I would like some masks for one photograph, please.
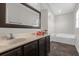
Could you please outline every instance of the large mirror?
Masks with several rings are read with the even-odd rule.
[[[6,3],[5,6],[6,6],[5,10],[6,8],[5,17],[5,25],[6,23],[5,27],[12,27],[15,28],[13,27],[20,28],[40,28],[41,24],[41,15],[40,11],[39,11],[25,3]]]

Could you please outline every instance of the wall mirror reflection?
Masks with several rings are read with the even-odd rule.
[[[2,16],[6,19],[2,19],[5,21],[3,23],[5,24],[1,26],[6,27],[14,27],[19,28],[17,27],[24,28],[40,28],[40,24],[41,18],[40,19],[41,15],[40,11],[37,10],[31,6],[26,3],[7,3],[5,4],[0,4],[0,7],[3,7],[3,10],[5,10],[1,12],[4,12],[5,11],[4,15],[3,13],[4,16]]]

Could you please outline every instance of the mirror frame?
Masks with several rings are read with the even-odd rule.
[[[35,29],[33,28],[38,29],[42,28],[41,27],[41,12],[36,9],[35,8],[31,6],[26,3],[18,3],[21,4],[29,8],[35,12],[37,12],[39,15],[39,26],[37,27],[27,25],[23,25],[11,24],[7,24],[5,23],[6,19],[6,3],[0,3],[0,8],[2,8],[0,12],[1,12],[0,18],[1,16],[2,18],[0,21],[0,28],[3,28],[1,27],[6,28],[30,28]]]

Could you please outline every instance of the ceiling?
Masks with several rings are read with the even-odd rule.
[[[77,4],[75,3],[39,3],[41,4],[37,3],[29,3],[29,4],[40,11],[40,9],[46,9],[50,10],[54,15],[58,15],[68,13],[74,11]],[[40,8],[39,7],[40,4]]]
[[[76,4],[74,3],[49,3],[47,4],[49,9],[51,9],[52,12],[56,15],[58,15],[68,13],[74,11]]]

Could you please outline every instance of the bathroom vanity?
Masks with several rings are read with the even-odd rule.
[[[0,22],[0,28],[28,28],[37,29],[41,29],[41,12],[37,10],[31,6],[26,3],[0,3],[0,19],[1,17]],[[23,35],[23,37],[21,37],[22,35],[17,38],[15,38],[11,40],[6,40],[0,39],[0,55],[3,56],[44,56],[48,55],[48,54],[50,51],[50,36],[47,34],[41,36],[29,35]]]
[[[33,37],[25,40],[25,41],[14,43],[10,43],[10,45],[4,46],[0,46],[0,55],[3,56],[44,56],[48,55],[48,54],[50,51],[50,36],[48,35],[43,35],[45,36]],[[18,41],[18,40],[17,39],[17,41]]]

